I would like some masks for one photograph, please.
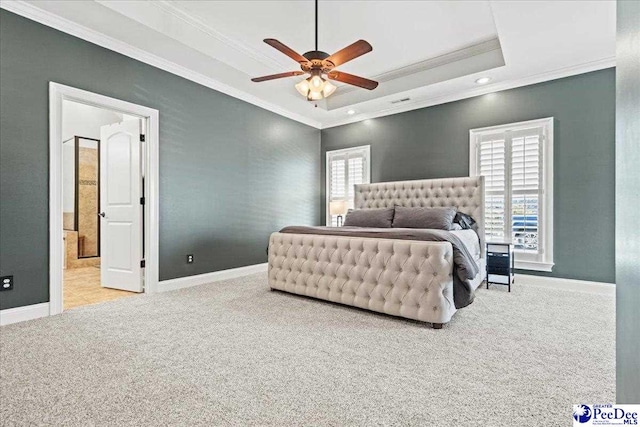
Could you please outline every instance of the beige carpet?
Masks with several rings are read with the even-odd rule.
[[[75,309],[58,316],[0,328],[0,419],[2,425],[111,426],[142,425],[305,425],[350,426],[395,425],[412,426],[570,426],[572,404],[615,402],[614,345],[614,297],[516,285],[511,295],[502,289],[480,290],[475,303],[459,312],[443,330],[434,330],[422,324],[268,290],[265,276],[263,274],[151,296],[142,295]]]

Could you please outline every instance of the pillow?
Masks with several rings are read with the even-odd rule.
[[[347,213],[343,226],[371,227],[372,228],[391,228],[394,215],[394,208],[382,208],[380,209],[364,209],[352,210]]]
[[[462,228],[463,229],[471,229],[475,230],[477,227],[475,226],[476,222],[470,215],[460,212],[456,212],[456,213],[455,217],[453,221],[455,224],[459,224]]]
[[[451,231],[458,231],[463,230],[462,226],[459,224],[454,222],[452,225]]]
[[[396,228],[413,228],[434,229],[451,230],[456,211],[455,208],[450,207],[438,208],[414,207],[402,207],[396,206],[394,218],[392,226]]]

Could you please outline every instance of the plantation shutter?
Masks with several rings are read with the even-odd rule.
[[[347,197],[349,209],[354,207],[354,186],[357,184],[363,184],[365,177],[365,158],[363,153],[358,153],[348,157],[348,162]]]
[[[349,209],[354,208],[354,185],[369,182],[369,147],[365,146],[352,149],[340,150],[333,152],[327,152],[327,167],[328,177],[327,181],[329,188],[327,188],[327,208],[329,202],[336,200],[345,200]],[[328,215],[328,225],[337,226],[337,215]]]
[[[538,227],[540,215],[541,193],[542,186],[541,179],[541,150],[542,128],[535,128],[511,133],[511,216],[512,220],[511,231],[514,248],[525,252],[540,253],[541,249],[539,242],[541,238]]]
[[[341,155],[337,155],[331,158],[330,163],[330,189],[329,193],[330,195],[330,200],[343,200],[346,196],[346,154]]]
[[[506,147],[504,134],[500,134],[486,135],[482,136],[478,145],[479,155],[478,154],[479,165],[478,170],[480,175],[485,176],[485,231],[487,240],[503,240],[506,236],[505,232],[507,220],[505,216],[506,208]]]
[[[485,231],[487,240],[512,240],[515,250],[536,254],[542,253],[541,238],[539,227],[540,209],[542,201],[542,151],[543,127],[533,127],[533,128],[479,135],[477,142],[477,173],[485,177]]]

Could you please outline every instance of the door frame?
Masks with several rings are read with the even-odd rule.
[[[154,109],[83,90],[49,81],[49,146],[50,150],[49,177],[49,315],[61,314],[63,310],[63,266],[64,254],[62,200],[62,111],[63,99],[139,117],[145,122],[145,142],[142,155],[145,199],[144,220],[145,267],[144,274],[144,292],[149,293],[156,292],[158,288],[159,274],[159,111]]]

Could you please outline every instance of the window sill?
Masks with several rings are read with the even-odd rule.
[[[516,259],[515,262],[515,269],[528,270],[532,270],[546,272],[551,272],[554,265],[554,263],[534,261],[520,261]]]

